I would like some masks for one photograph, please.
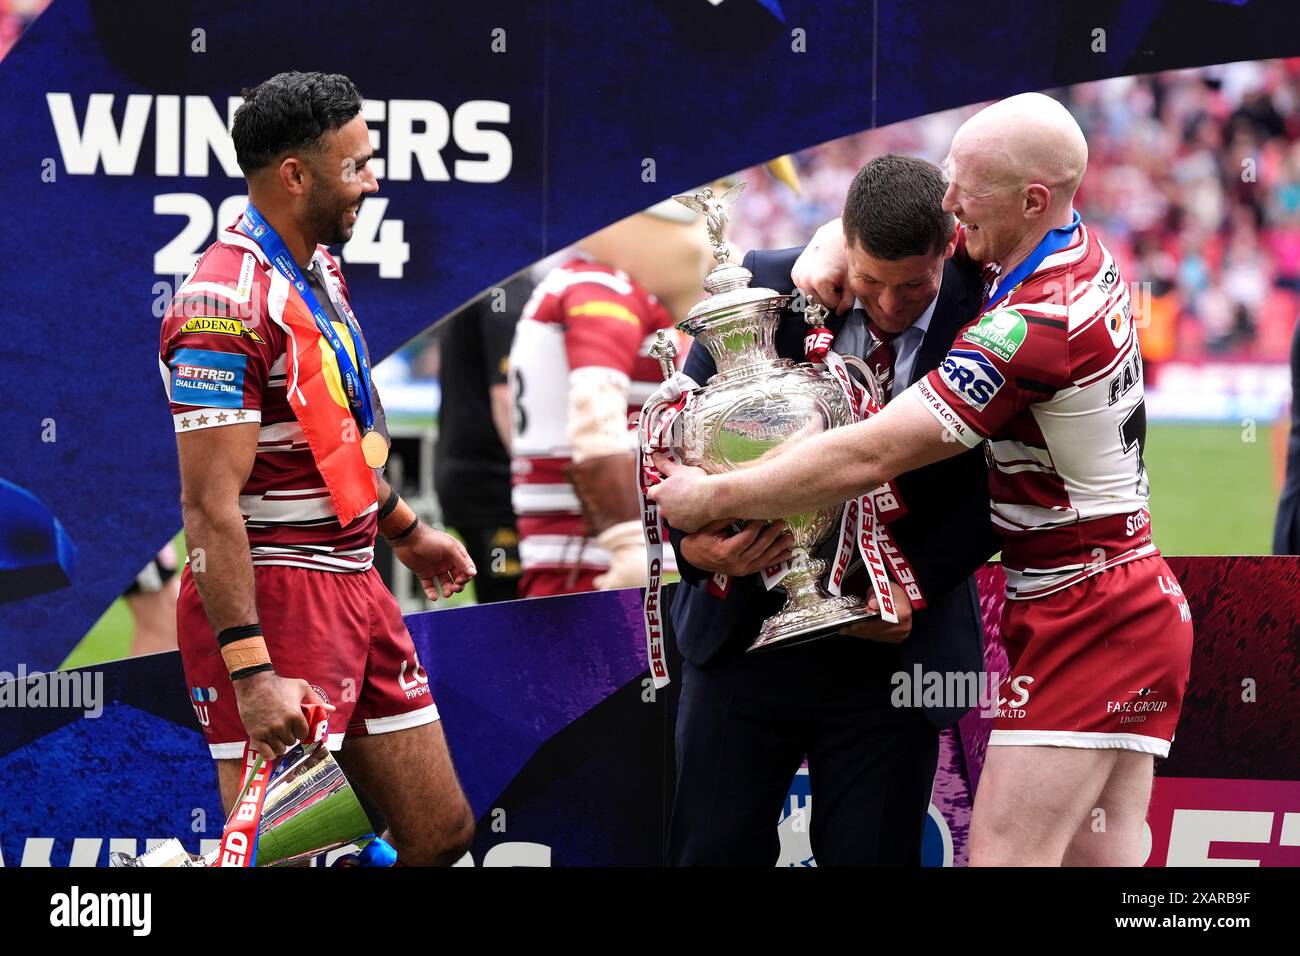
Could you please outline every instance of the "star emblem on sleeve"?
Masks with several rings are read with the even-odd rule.
[[[208,423],[209,419],[206,415],[201,415],[196,419],[196,423],[200,426],[204,426]]]
[[[227,421],[229,416],[225,413],[221,413],[216,416],[217,422],[223,424]]]
[[[246,412],[242,409],[241,409],[236,412],[234,417],[238,420],[243,420],[246,416]]]

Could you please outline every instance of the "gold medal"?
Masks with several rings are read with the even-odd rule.
[[[383,436],[375,430],[370,430],[363,437],[361,443],[364,458],[368,466],[375,468],[381,467],[386,462],[388,455],[388,446]]]

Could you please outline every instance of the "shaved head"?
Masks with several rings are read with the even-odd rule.
[[[1071,222],[1073,201],[1087,167],[1087,143],[1080,127],[1063,105],[1042,93],[1026,93],[1006,98],[976,113],[957,130],[944,166],[950,183],[942,206],[965,224],[967,249],[974,258],[991,263],[1022,258],[1048,230]]]
[[[1083,133],[1071,114],[1057,101],[1041,93],[1024,93],[1002,100],[984,109],[967,120],[953,137],[952,152],[967,156],[994,181],[1016,188],[1038,182],[1050,188],[1060,201],[1071,201],[1083,177],[1087,164],[1087,144]]]

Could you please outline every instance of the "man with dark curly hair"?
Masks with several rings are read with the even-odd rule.
[[[476,571],[460,543],[422,523],[382,477],[388,442],[381,405],[370,379],[370,360],[339,264],[326,248],[350,239],[364,197],[378,190],[361,96],[347,76],[284,72],[245,92],[231,132],[249,191],[249,205],[238,221],[225,226],[176,294],[162,323],[159,356],[177,436],[183,516],[190,559],[182,577],[177,616],[179,645],[193,704],[217,764],[222,800],[228,812],[238,795],[246,740],[269,761],[309,734],[302,705],[322,702],[330,712],[328,742],[348,776],[378,804],[402,864],[452,864],[468,850],[474,831],[473,816],[455,774],[428,682],[398,607],[372,564],[375,535],[384,534],[399,560],[418,574],[431,600],[460,591]]]

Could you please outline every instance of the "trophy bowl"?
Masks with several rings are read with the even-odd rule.
[[[322,742],[295,745],[281,759],[269,783],[258,827],[256,867],[290,866],[303,863],[320,854],[352,844],[364,847],[375,836],[374,828],[341,768]],[[219,850],[200,856],[189,853],[177,839],[165,840],[137,857],[116,851],[110,854],[110,867],[217,867]]]
[[[751,272],[730,262],[721,229],[743,183],[715,201],[710,190],[688,197],[673,197],[706,214],[717,263],[703,283],[709,297],[699,302],[677,328],[694,337],[713,357],[717,371],[697,394],[682,419],[678,452],[684,462],[714,474],[737,470],[778,455],[798,453],[792,446],[825,430],[854,422],[853,411],[841,385],[820,367],[777,357],[774,333],[790,297],[768,289],[750,287]],[[790,568],[778,585],[788,594],[783,610],[766,619],[750,651],[793,645],[827,635],[851,623],[874,616],[863,597],[829,594],[821,583],[828,564],[813,554],[839,524],[843,504],[784,518],[794,541]],[[661,334],[657,355],[672,347]]]

